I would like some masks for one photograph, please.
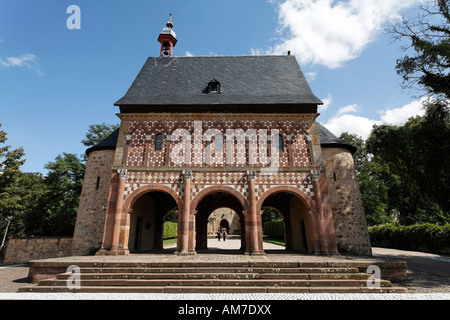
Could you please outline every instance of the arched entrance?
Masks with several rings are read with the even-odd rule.
[[[311,209],[312,204],[306,196],[294,188],[274,188],[265,193],[258,201],[258,209],[269,208],[277,211],[282,217],[282,231],[286,250],[291,250],[299,252],[310,253],[314,252],[315,246],[313,241],[314,231],[314,226]],[[275,237],[280,236],[280,230],[273,231],[265,230],[263,226],[264,235],[272,231]]]
[[[228,235],[229,231],[229,223],[226,219],[222,219],[220,222],[220,229],[221,231],[225,231]]]
[[[196,251],[208,249],[208,223],[211,215],[217,208],[228,208],[234,211],[238,215],[240,227],[239,228],[241,235],[245,235],[244,212],[248,207],[248,205],[244,197],[235,190],[229,187],[224,187],[219,189],[216,187],[212,187],[202,191],[199,195],[197,195],[192,203],[196,213],[195,219],[196,231],[196,241],[195,243]],[[230,222],[226,219],[220,219],[217,226],[219,230],[226,229],[228,233],[230,226]],[[240,250],[245,250],[246,246],[245,236],[241,236],[240,239]]]
[[[165,191],[151,188],[144,189],[131,196],[134,196],[125,204],[129,206],[129,233],[128,241],[128,247],[131,253],[135,253],[146,252],[156,250],[158,251],[163,250],[164,226],[164,220],[168,213],[178,209],[178,204],[172,195]]]

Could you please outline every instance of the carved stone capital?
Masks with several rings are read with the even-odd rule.
[[[310,171],[311,179],[314,181],[318,180],[320,173],[321,173],[320,170],[312,170]]]
[[[190,180],[192,177],[192,170],[183,170],[182,173],[184,177],[185,180]]]
[[[246,172],[247,176],[248,179],[250,180],[254,180],[256,175],[256,172],[252,170],[250,170]]]
[[[127,169],[118,169],[117,171],[119,175],[120,180],[121,179],[125,179],[127,174]]]

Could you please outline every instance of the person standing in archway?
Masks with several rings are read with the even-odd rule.
[[[225,228],[222,233],[223,239],[224,242],[226,239],[226,234],[227,236]]]
[[[221,235],[220,228],[217,232],[217,237],[219,242],[221,238]]]

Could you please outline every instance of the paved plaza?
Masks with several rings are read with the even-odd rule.
[[[18,288],[25,285],[29,285],[27,281],[28,269],[27,265],[5,266],[0,266],[0,300],[10,299],[15,300],[450,300],[450,257],[426,253],[378,248],[373,248],[374,258],[401,260],[408,262],[408,280],[396,284],[408,288],[409,293],[405,294],[390,293],[386,294],[340,294],[322,293],[318,294],[270,293],[259,294],[253,293],[229,294],[174,294],[136,293],[131,294],[117,293],[16,293]],[[232,260],[253,259],[257,261],[267,261],[281,256],[285,259],[318,260],[329,261],[335,259],[354,259],[353,257],[337,256],[339,257],[300,255],[293,256],[285,253],[284,247],[264,242],[264,249],[268,254],[264,256],[247,256],[235,253],[239,252],[240,240],[231,238],[226,240],[208,239],[208,253],[200,253],[195,257],[189,259],[206,259],[210,261],[219,260]],[[180,259],[172,254],[173,246],[168,246],[165,259]],[[149,259],[150,255],[133,255],[134,260]],[[76,257],[81,261],[89,257]],[[120,260],[128,257],[115,257]]]

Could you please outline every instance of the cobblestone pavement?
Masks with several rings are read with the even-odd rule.
[[[32,299],[69,300],[78,299],[113,300],[117,299],[124,300],[130,299],[135,300],[202,300],[206,299],[211,300],[295,300],[299,299],[306,300],[377,300],[381,299],[396,300],[443,300],[450,300],[450,257],[418,252],[379,248],[373,248],[374,258],[384,258],[402,260],[408,262],[408,280],[394,283],[396,285],[408,288],[409,294],[163,294],[144,294],[140,293],[132,294],[98,294],[60,293],[56,294],[16,293],[19,287],[28,285],[28,269],[27,265],[5,266],[0,266],[0,299]],[[243,259],[243,255],[221,255],[221,250],[228,249],[227,253],[239,249],[240,241],[236,239],[228,239],[224,242],[216,239],[209,239],[208,245],[210,252],[218,253],[209,255],[207,260],[226,259]],[[264,249],[271,253],[266,256],[258,257],[258,259],[271,259],[271,255],[282,254],[284,248],[273,244],[264,243]],[[305,259],[329,259],[329,257],[305,257]],[[350,260],[352,257],[343,257]]]
[[[408,288],[409,293],[450,293],[450,256],[445,256],[434,254],[420,252],[381,248],[374,248],[372,249],[374,257],[376,257],[406,261],[408,266],[407,271],[407,280],[396,283],[397,285]]]

